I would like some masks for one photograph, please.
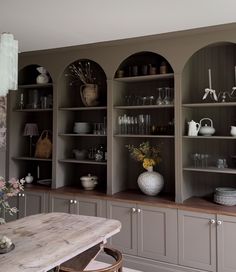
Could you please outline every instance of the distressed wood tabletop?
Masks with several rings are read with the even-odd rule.
[[[92,247],[100,243],[105,243],[107,239],[120,231],[121,225],[120,221],[97,217],[79,215],[63,213],[48,213],[46,214],[39,214],[26,217],[0,226],[0,235],[5,235],[10,238],[15,245],[15,249],[12,251],[5,254],[0,254],[0,271],[9,272],[45,272],[55,267],[79,254]]]

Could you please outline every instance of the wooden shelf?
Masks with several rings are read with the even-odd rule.
[[[105,137],[108,135],[100,134],[84,134],[68,133],[60,133],[57,135],[62,136],[64,136],[68,137],[66,136],[73,137]]]
[[[47,159],[42,158],[30,157],[22,156],[20,157],[12,157],[12,159],[17,160],[21,160],[36,161],[45,161],[52,162],[52,159],[51,158]]]
[[[107,165],[107,162],[105,161],[100,161],[84,160],[68,159],[61,159],[57,161],[60,161],[58,162],[69,163],[84,164],[88,164],[103,165]]]
[[[52,108],[49,108],[45,109],[14,109],[15,112],[50,112],[51,111],[52,113],[53,109]]]
[[[99,106],[101,107],[97,106],[99,107],[60,107],[59,110],[66,111],[85,111],[89,110],[87,111],[92,110],[105,110],[108,108],[105,106]]]
[[[139,135],[133,134],[115,134],[114,137],[118,137],[131,138],[135,138],[133,137],[138,138],[173,138],[176,136],[172,135],[141,135],[137,134]]]
[[[207,107],[231,107],[236,106],[236,102],[217,102],[213,103],[188,103],[182,104],[182,107],[185,108],[190,108]]]
[[[39,88],[48,88],[53,86],[53,85],[52,83],[49,83],[45,84],[32,84],[18,85],[18,89],[24,89]]]
[[[174,108],[174,104],[171,104],[167,105],[139,105],[135,106],[137,105],[133,106],[114,106],[114,109],[129,109],[127,110],[131,109],[129,110],[136,109],[156,109],[160,108],[158,109],[163,108]]]
[[[161,74],[151,75],[141,76],[127,77],[117,78],[113,79],[116,81],[123,82],[133,82],[150,81],[160,79],[167,79],[174,78],[174,74],[173,73],[170,73],[166,74]]]
[[[183,170],[186,171],[200,172],[204,172],[209,173],[209,172],[213,173],[217,173],[232,174],[236,174],[236,168],[225,168],[209,167],[204,168],[188,167],[184,167]]]
[[[232,140],[236,140],[236,137],[230,136],[182,136],[183,138],[188,139],[219,139]]]

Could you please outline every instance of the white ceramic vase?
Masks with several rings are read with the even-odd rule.
[[[146,172],[141,173],[138,178],[138,182],[137,180],[140,189],[143,193],[150,196],[154,196],[158,194],[162,189],[164,185],[164,179],[162,175],[157,172],[153,171],[153,167],[149,167]]]

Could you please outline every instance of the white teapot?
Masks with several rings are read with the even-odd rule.
[[[213,121],[209,118],[204,118],[200,120],[200,125],[201,125],[199,133],[204,136],[212,136],[215,132],[215,130],[213,126]],[[205,122],[205,125],[202,124],[203,121],[207,121],[206,120],[210,121],[210,126],[208,126]]]
[[[200,128],[200,124],[192,120],[189,122],[188,123],[188,136],[197,136]]]

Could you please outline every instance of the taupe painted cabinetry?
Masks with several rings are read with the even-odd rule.
[[[179,263],[182,265],[202,269],[209,271],[215,271],[216,267],[216,228],[214,224],[216,220],[216,216],[213,214],[207,214],[199,213],[184,211],[178,211],[179,235]]]
[[[50,212],[62,212],[78,214],[92,216],[102,216],[102,200],[96,199],[87,199],[87,198],[71,196],[67,195],[55,194],[51,194],[50,197],[50,209],[49,207]]]
[[[134,204],[109,201],[107,202],[108,212],[108,218],[118,219],[122,224],[122,231],[111,239],[111,244],[125,253],[153,259],[156,260],[167,261],[173,263],[177,263],[177,211],[174,209],[156,207]]]
[[[218,221],[217,234],[217,253],[218,259],[217,257],[218,263],[217,262],[218,267],[218,272],[235,272],[236,270],[236,260],[235,256],[236,248],[236,218],[232,216],[228,216],[218,215],[216,225]]]
[[[7,222],[11,221],[27,216],[35,214],[47,212],[48,210],[48,194],[43,192],[26,191],[28,192],[19,193],[18,196],[14,197],[9,200],[10,204],[12,207],[16,207],[18,210],[18,212],[12,216],[7,214],[5,215],[5,219]]]
[[[236,244],[236,221],[235,217],[225,216],[218,215],[184,211],[178,211],[179,227],[179,264],[182,265],[205,270],[209,271],[226,272],[236,272],[236,262],[235,258]]]

